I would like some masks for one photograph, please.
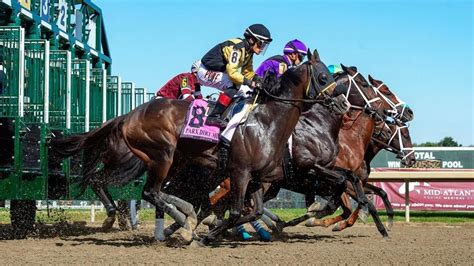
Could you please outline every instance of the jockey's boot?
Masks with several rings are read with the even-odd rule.
[[[236,94],[237,90],[233,87],[232,87],[223,91],[219,96],[216,104],[214,108],[207,118],[205,124],[211,126],[217,126],[221,128],[225,128],[227,125],[227,121],[224,120],[223,114],[228,106],[230,105],[232,101],[232,97]]]

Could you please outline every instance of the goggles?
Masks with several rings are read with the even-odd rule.
[[[269,42],[261,41],[257,41],[256,44],[258,48],[262,50],[261,54],[264,55],[266,51],[267,50],[270,43]]]

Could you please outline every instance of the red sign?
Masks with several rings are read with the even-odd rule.
[[[474,182],[409,182],[409,189],[410,209],[419,210],[433,210],[466,211],[474,211]],[[375,185],[385,190],[394,209],[405,209],[405,183],[393,182],[374,182]],[[385,209],[382,200],[376,195],[375,199],[376,209]]]

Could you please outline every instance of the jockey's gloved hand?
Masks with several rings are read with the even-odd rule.
[[[255,75],[252,80],[254,84],[253,90],[254,89],[261,89],[263,86],[263,80],[260,76],[256,75]]]

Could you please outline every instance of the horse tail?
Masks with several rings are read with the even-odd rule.
[[[95,147],[103,147],[106,143],[105,139],[111,134],[113,129],[122,122],[124,117],[122,116],[106,122],[100,127],[91,131],[84,133],[68,136],[63,138],[53,138],[51,141],[51,147],[52,151],[64,158],[72,156],[86,149],[89,149]]]
[[[100,164],[102,157],[107,151],[108,145],[113,145],[116,141],[121,139],[121,129],[125,116],[121,116],[105,122],[101,127],[82,134],[73,135],[63,138],[56,138],[51,141],[51,147],[53,152],[57,153],[60,157],[65,158],[70,157],[83,152],[83,161],[82,175],[79,176],[73,181],[80,184],[81,190],[81,194],[84,192],[88,185],[99,182],[104,183],[102,176],[103,171],[100,168]]]
[[[128,158],[119,160],[118,167],[111,172],[107,175],[107,184],[114,186],[121,186],[126,184],[132,181],[138,180],[145,173],[147,169],[145,163],[137,157],[130,151],[129,152],[131,156],[123,156]]]

